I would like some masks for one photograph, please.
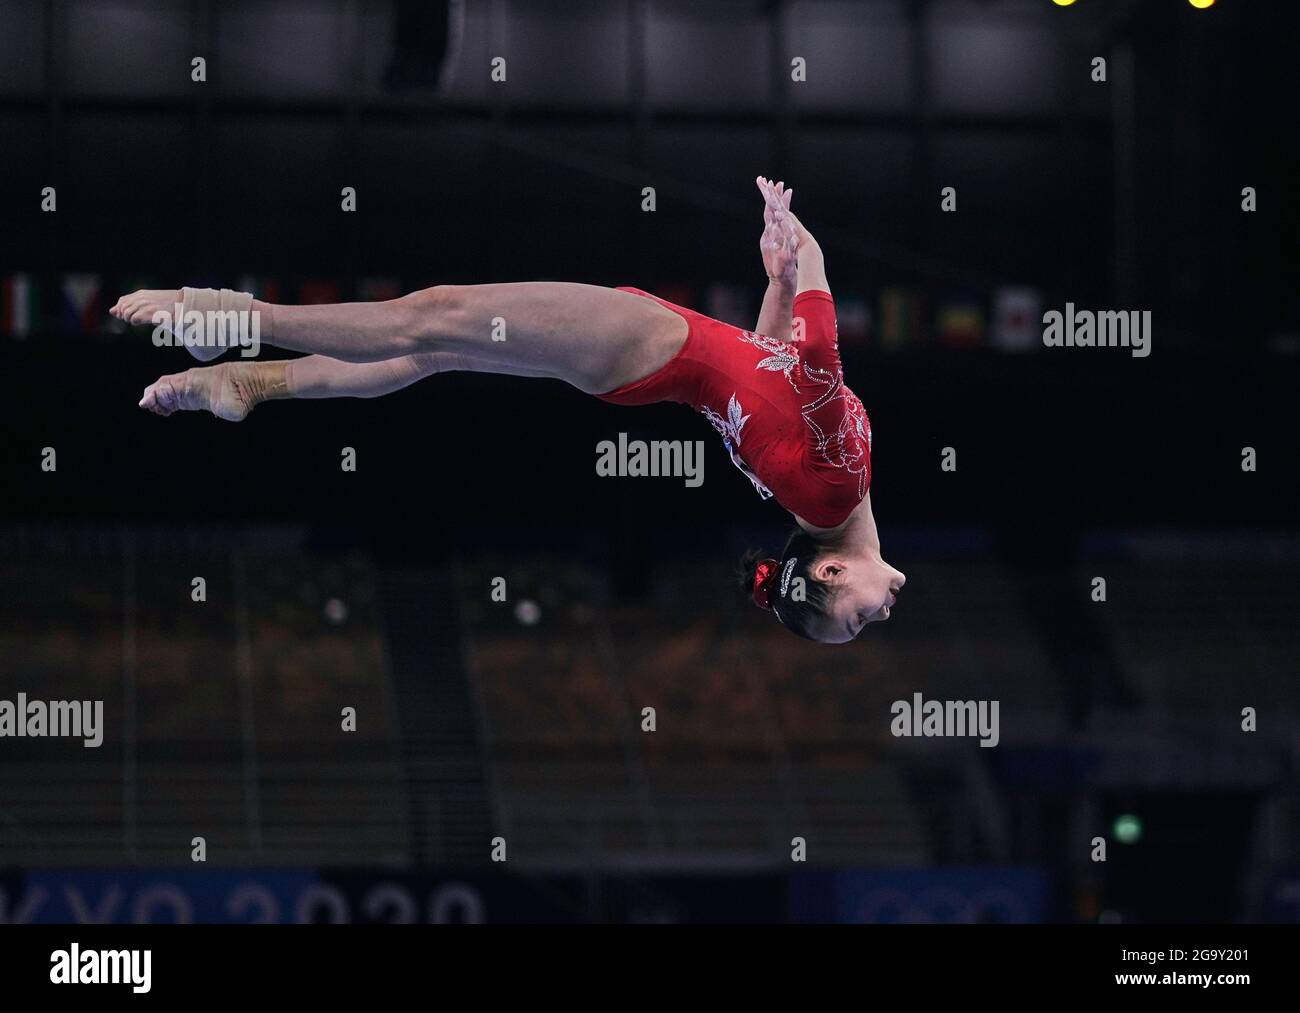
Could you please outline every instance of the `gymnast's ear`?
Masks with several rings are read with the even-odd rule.
[[[845,561],[836,556],[826,556],[816,561],[810,568],[810,574],[814,579],[823,583],[832,583],[841,576],[846,568]]]

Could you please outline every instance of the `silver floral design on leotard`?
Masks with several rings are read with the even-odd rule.
[[[711,409],[707,405],[701,410],[726,442],[738,448],[741,442],[741,432],[750,415],[743,414],[743,410],[734,391],[728,405],[726,418]]]
[[[736,332],[739,339],[771,354],[755,363],[755,368],[782,373],[800,398],[815,392],[815,397],[801,405],[801,413],[813,436],[814,448],[830,466],[843,469],[858,478],[859,498],[866,495],[869,454],[872,443],[871,429],[860,399],[843,385],[842,371],[825,370],[803,361],[795,344],[744,330]],[[826,432],[813,418],[813,414],[836,398],[844,399],[845,409],[834,432]],[[749,476],[764,498],[773,495],[740,460],[731,442],[727,444],[734,462]],[[721,417],[705,407],[705,413],[727,440],[727,435],[715,420]],[[733,440],[735,449],[739,447],[739,438]]]
[[[742,429],[750,417],[743,409],[734,391],[729,400],[726,417],[705,405],[701,407],[701,412],[722,437],[732,461],[753,483],[761,498],[770,498],[774,495],[742,459],[739,452],[742,436]]]
[[[865,421],[865,414],[860,401],[841,386],[840,391],[846,402],[845,410],[835,431],[829,433],[822,431],[806,413],[805,418],[815,435],[815,447],[831,466],[844,469],[859,478],[859,497],[866,495],[867,471],[867,458],[871,444],[871,432]]]
[[[872,440],[871,429],[860,399],[844,385],[841,371],[834,372],[802,363],[805,379],[822,388],[813,400],[801,406],[801,412],[814,437],[814,448],[830,466],[843,469],[858,478],[859,498],[866,495],[868,463]],[[836,398],[844,400],[844,408],[834,432],[827,432],[813,419],[813,414]]]
[[[799,363],[798,351],[793,344],[753,332],[741,331],[739,335],[740,339],[771,353],[757,363],[755,368],[776,372],[782,372],[791,383],[796,385],[791,373]]]

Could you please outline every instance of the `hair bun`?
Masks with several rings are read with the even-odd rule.
[[[756,564],[752,580],[751,597],[755,604],[766,610],[771,610],[770,593],[772,586],[775,581],[779,567],[779,560],[769,557],[759,560]]]

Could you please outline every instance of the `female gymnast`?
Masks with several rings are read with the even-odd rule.
[[[888,619],[906,577],[883,561],[869,497],[871,428],[861,402],[843,383],[834,309],[819,245],[790,209],[792,190],[759,176],[756,182],[766,202],[760,247],[769,282],[755,332],[745,331],[635,289],[552,282],[438,286],[383,302],[301,306],[271,305],[244,293],[198,289],[138,291],[121,298],[110,313],[127,324],[156,324],[180,304],[185,312],[258,311],[262,342],[309,355],[292,360],[226,363],[159,378],[145,390],[139,406],[163,417],[179,410],[206,410],[222,419],[240,421],[261,401],[280,398],[376,397],[401,389],[428,375],[458,370],[557,378],[611,403],[629,406],[676,400],[700,411],[720,433],[734,463],[750,478],[762,498],[775,497],[797,523],[779,559],[746,555],[744,590],[795,634],[824,643],[850,642],[870,622]],[[186,343],[195,356],[208,361],[226,349]]]

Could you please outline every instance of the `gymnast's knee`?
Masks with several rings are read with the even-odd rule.
[[[465,285],[438,285],[410,293],[397,300],[408,315],[405,328],[418,352],[435,352],[446,348],[449,343],[465,338]]]

